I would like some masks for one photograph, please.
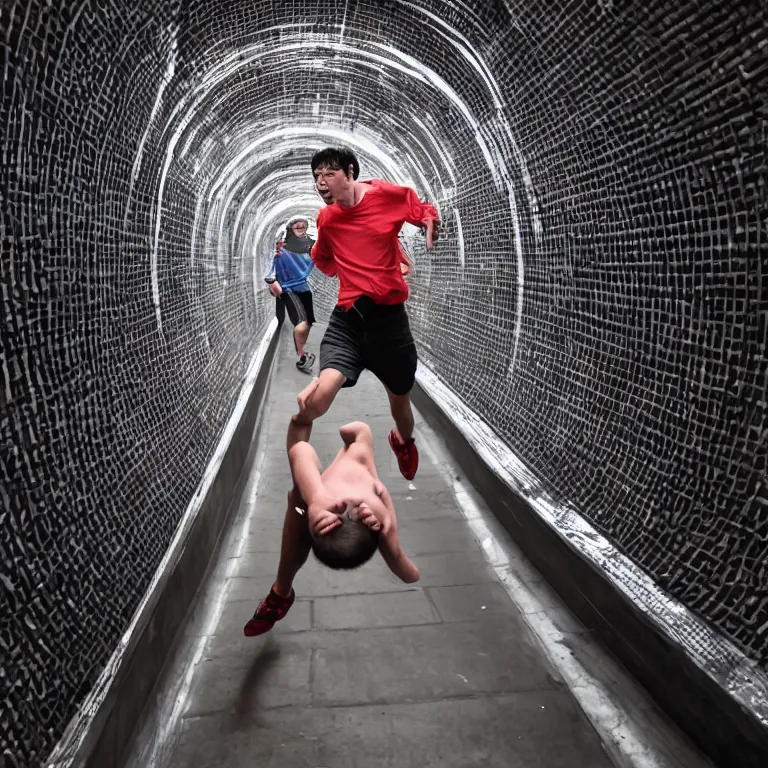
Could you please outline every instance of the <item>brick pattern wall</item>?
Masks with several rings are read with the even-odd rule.
[[[764,667],[768,658],[768,472],[768,240],[766,152],[768,18],[764,2],[590,3],[309,0],[305,2],[127,2],[9,0],[0,7],[3,52],[0,286],[5,323],[0,350],[0,566],[2,570],[0,751],[8,765],[39,766],[86,695],[124,631],[200,479],[229,414],[248,362],[275,307],[260,280],[277,231],[293,213],[317,214],[308,165],[313,149],[345,140],[358,150],[364,174],[412,185],[440,209],[443,225],[439,248],[427,254],[421,234],[407,228],[402,237],[415,262],[409,311],[422,359],[482,416],[557,496],[579,510],[655,580]],[[335,282],[313,275],[319,318],[333,305]]]

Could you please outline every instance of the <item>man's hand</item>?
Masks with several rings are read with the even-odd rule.
[[[315,377],[310,384],[301,391],[297,397],[297,401],[300,411],[302,414],[309,408],[311,399],[318,387],[320,382],[319,377]]]
[[[300,442],[308,442],[311,435],[312,425],[314,418],[310,410],[312,397],[319,385],[319,377],[315,377],[312,381],[297,397],[297,402],[299,406],[299,412],[291,417],[287,433],[287,447],[289,454],[293,446]]]
[[[283,292],[282,288],[279,283],[276,281],[269,284],[269,289],[271,294],[275,297],[280,296]]]
[[[434,243],[439,237],[439,233],[440,221],[437,219],[430,218],[425,222],[426,232],[426,245],[427,249],[433,248]]]

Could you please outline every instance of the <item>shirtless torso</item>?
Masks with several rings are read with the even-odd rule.
[[[344,444],[332,462],[322,473],[318,456],[312,447],[305,442],[294,445],[289,452],[298,504],[307,514],[303,515],[307,529],[316,536],[333,528],[337,518],[326,503],[336,501],[343,502],[341,508],[357,507],[362,520],[367,519],[374,529],[380,531],[379,550],[392,571],[409,584],[418,579],[418,570],[402,551],[399,543],[396,514],[390,494],[378,477],[373,453],[373,438],[370,428],[362,422],[354,422],[341,428],[340,433]],[[300,493],[310,487],[315,498],[314,511]],[[319,481],[319,485],[311,480],[314,475]],[[372,522],[371,515],[377,519]]]
[[[356,441],[341,448],[334,460],[321,475],[325,487],[334,497],[367,504],[382,522],[387,510],[380,496],[380,485],[374,462],[372,448],[365,443]]]
[[[293,580],[306,561],[315,541],[347,522],[341,518],[349,514],[350,507],[357,509],[356,522],[379,532],[378,550],[391,572],[405,583],[414,583],[419,580],[420,572],[403,551],[399,543],[397,517],[391,496],[379,479],[374,462],[373,439],[370,428],[362,422],[353,422],[342,427],[339,432],[344,444],[329,466],[322,472],[317,453],[307,440],[308,431],[292,420],[288,438],[288,453],[294,484],[288,495],[288,502],[283,529],[280,559],[276,581],[243,630],[247,637],[257,636],[272,629],[275,623],[284,617],[294,601]]]

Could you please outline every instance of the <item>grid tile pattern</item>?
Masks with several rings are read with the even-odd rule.
[[[56,2],[11,0],[0,7],[3,51],[0,277],[5,322],[0,361],[0,541],[3,663],[0,750],[11,765],[37,765],[55,743],[124,631],[216,444],[262,327],[274,308],[260,279],[278,227],[293,213],[317,214],[307,162],[314,149],[344,140],[358,150],[364,174],[412,185],[441,210],[442,240],[428,255],[420,233],[403,233],[415,263],[409,309],[422,360],[482,416],[557,496],[576,507],[650,575],[763,666],[768,658],[767,471],[768,351],[766,113],[768,17],[761,2],[480,2],[313,0],[306,2]],[[335,282],[314,275],[318,317],[329,313]]]

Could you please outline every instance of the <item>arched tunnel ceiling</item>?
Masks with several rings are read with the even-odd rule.
[[[308,161],[316,148],[344,142],[358,151],[364,176],[411,185],[438,207],[443,223],[440,245],[428,254],[421,234],[406,229],[406,245],[415,259],[409,310],[421,360],[488,423],[529,469],[538,489],[575,508],[672,595],[763,667],[768,653],[768,588],[765,577],[768,330],[766,319],[766,44],[768,24],[764,2],[651,3],[421,0],[270,2],[128,2],[9,0],[0,7],[5,38],[2,167],[2,292],[7,327],[2,342],[2,561],[10,564],[0,636],[10,652],[0,736],[4,753],[25,764],[47,754],[95,681],[135,610],[202,476],[272,309],[261,280],[278,229],[296,212],[312,217],[322,204],[313,190]],[[324,312],[333,304],[335,284],[315,275],[312,286]]]
[[[461,31],[428,10],[405,2],[392,5],[411,16],[401,23],[422,28],[422,47],[430,56],[418,58],[398,45],[392,34],[399,28],[396,19],[372,36],[370,28],[354,26],[355,16],[321,32],[309,31],[306,23],[268,26],[238,40],[240,46],[217,59],[198,76],[198,84],[174,110],[162,131],[169,136],[169,151],[195,157],[196,174],[205,180],[199,189],[198,213],[223,251],[222,222],[231,214],[238,225],[244,217],[238,207],[257,201],[250,215],[263,221],[256,231],[257,242],[244,239],[241,245],[269,254],[270,246],[261,240],[292,207],[318,208],[307,165],[308,152],[329,144],[347,143],[359,153],[365,173],[413,186],[432,201],[449,201],[457,195],[457,163],[474,166],[478,176],[486,175],[493,181],[496,191],[514,195],[507,166],[517,163],[520,173],[528,179],[520,151],[507,158],[504,150],[515,149],[514,139],[501,108],[501,89],[481,57]],[[168,50],[168,70],[175,69],[176,48]],[[535,212],[531,183],[526,186]],[[224,148],[212,156],[212,146]]]

